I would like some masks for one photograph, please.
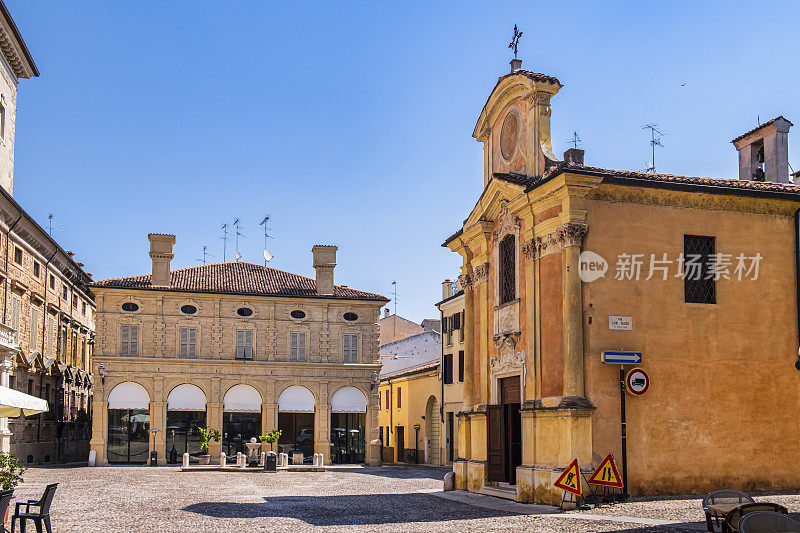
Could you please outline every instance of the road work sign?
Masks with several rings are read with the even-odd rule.
[[[623,488],[623,484],[612,455],[613,454],[609,453],[594,472],[588,481],[589,484],[599,485],[608,487]]]
[[[581,489],[580,474],[577,457],[562,473],[554,484],[554,486],[576,495],[581,496]]]

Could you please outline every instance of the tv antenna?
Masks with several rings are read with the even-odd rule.
[[[52,222],[54,217],[53,213],[50,213],[48,216],[48,231],[50,236],[52,237]]]
[[[235,244],[236,248],[235,255],[237,261],[239,261],[242,256],[239,251],[239,236],[245,237],[240,231],[240,222],[239,218],[236,218],[233,223],[235,230]]]
[[[397,284],[396,280],[392,282],[393,290],[393,292],[394,314],[397,315]]]
[[[657,124],[651,123],[653,124],[647,124],[642,127],[642,129],[650,130],[651,138],[650,143],[652,151],[652,158],[650,163],[645,171],[647,172],[654,173],[655,171],[655,150],[656,146],[661,147],[665,146],[661,142],[661,136],[666,135],[659,130]]]
[[[264,219],[259,224],[264,226],[264,249],[263,254],[265,262],[265,266],[267,266],[267,263],[273,259],[272,255],[269,251],[267,245],[267,240],[271,237],[267,234],[270,229],[267,224],[271,216],[266,215]]]
[[[572,136],[567,142],[567,144],[572,145],[573,148],[577,149],[581,145],[582,141],[578,134],[577,130],[573,130]]]
[[[228,232],[227,223],[223,223],[221,227],[222,231],[223,231],[223,235],[221,238],[223,241],[223,262],[226,262],[226,248],[228,236]]]
[[[194,260],[203,263],[203,265],[207,264],[207,256],[210,257],[215,257],[214,255],[207,252],[207,246],[203,244],[202,249],[202,259],[198,258]]]

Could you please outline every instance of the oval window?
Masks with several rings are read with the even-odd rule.
[[[253,314],[253,310],[249,308],[245,307],[244,307],[237,309],[237,313],[239,316],[246,317],[250,316]]]
[[[306,313],[300,310],[295,310],[290,313],[290,314],[292,318],[298,319],[302,319],[306,317]]]
[[[354,313],[350,312],[344,314],[344,319],[348,321],[354,321],[358,319],[358,315]]]
[[[130,302],[124,302],[121,307],[124,311],[129,312],[133,312],[138,311],[139,307],[136,303]]]
[[[193,314],[197,312],[197,308],[195,306],[191,305],[183,305],[180,309],[182,313],[187,314]]]

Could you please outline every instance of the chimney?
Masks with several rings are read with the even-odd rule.
[[[334,295],[334,269],[336,265],[336,258],[337,246],[321,245],[316,245],[312,247],[313,261],[313,265],[316,271],[316,292],[320,295]]]
[[[384,318],[388,318],[390,316],[390,312],[389,308],[385,308],[384,311]]]
[[[522,60],[520,59],[515,58],[510,61],[511,68],[511,72],[512,74],[517,72],[521,70]]]
[[[150,242],[150,255],[152,262],[151,283],[153,286],[166,287],[170,287],[170,263],[173,256],[173,246],[176,239],[174,235],[152,233],[147,236]]]
[[[782,116],[780,116],[738,137],[732,141],[739,154],[739,179],[750,181],[764,181],[782,183],[789,183],[788,152],[788,131],[793,124]]]
[[[442,299],[446,299],[450,297],[452,294],[452,288],[453,284],[451,280],[447,279],[442,283]]]
[[[571,165],[584,166],[584,150],[576,148],[570,148],[564,152],[563,159],[565,163]]]

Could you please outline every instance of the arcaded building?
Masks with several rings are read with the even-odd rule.
[[[199,452],[197,428],[205,426],[221,430],[222,440],[210,443],[210,455],[245,453],[245,441],[276,429],[283,430],[277,451],[302,454],[309,463],[315,453],[323,453],[326,463],[379,463],[380,448],[378,430],[378,320],[381,307],[388,301],[384,296],[334,285],[337,247],[313,246],[314,279],[251,263],[229,262],[170,270],[174,235],[149,234],[152,274],[94,282],[97,304],[97,337],[94,368],[97,373],[91,446],[97,453],[97,463],[145,463],[156,450],[159,464],[187,452],[194,458]]]

